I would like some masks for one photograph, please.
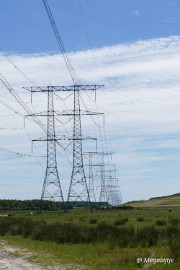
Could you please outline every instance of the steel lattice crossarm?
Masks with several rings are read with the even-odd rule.
[[[56,115],[57,116],[69,116],[80,115],[78,114],[83,115],[91,115],[89,116],[98,115],[104,115],[104,113],[95,112],[84,110],[80,110],[77,112],[73,110],[66,110],[59,114],[58,112]]]
[[[34,92],[49,92],[54,91],[52,92],[59,91],[73,91],[77,89],[80,90],[96,91],[98,89],[104,86],[105,85],[78,85],[74,84],[76,85],[66,86],[39,86],[27,87],[23,87],[23,89],[27,90],[33,93]]]
[[[89,116],[98,115],[104,115],[104,113],[94,112],[89,111],[85,110],[81,110],[76,113],[76,111],[70,110],[66,110],[68,111],[64,111],[61,113],[56,113],[54,110],[53,113],[55,113],[56,118],[58,116],[69,116],[80,115],[78,114],[83,115],[91,115]],[[26,115],[25,117],[41,116],[48,116],[46,111],[44,112],[40,112],[33,114]]]
[[[108,155],[106,156],[111,155],[115,152],[108,151],[110,152],[101,151],[103,152],[98,152],[94,151],[96,152],[83,152],[83,155],[92,155],[103,156]]]
[[[88,136],[84,137],[86,136],[82,136],[81,138],[77,137],[79,138],[72,137],[68,137],[65,135],[56,135],[55,137],[53,136],[49,138],[45,137],[37,138],[39,139],[34,139],[32,140],[33,142],[38,141],[51,141],[66,140],[72,140],[70,141],[75,140],[97,140],[97,138],[92,137]]]
[[[106,177],[107,180],[118,181],[119,179],[120,178],[114,177]],[[107,187],[110,186],[114,186],[112,185],[106,185]],[[116,186],[117,188],[117,185]]]

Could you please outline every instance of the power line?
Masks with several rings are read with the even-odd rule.
[[[29,78],[30,77],[26,75],[14,62],[9,56],[7,53],[5,53],[1,48],[0,51],[3,56],[4,56],[15,69],[28,81],[35,86],[36,84]]]
[[[33,156],[29,154],[25,154],[14,151],[4,148],[0,147],[0,151],[5,152],[10,154],[14,154],[20,157],[24,156],[29,157]]]
[[[43,0],[43,3],[49,19],[51,25],[55,36],[59,47],[61,52],[66,65],[69,72],[72,80],[74,84],[79,80],[77,76],[69,58],[67,54],[66,53],[65,47],[61,38],[59,31],[57,27],[52,13],[49,5],[47,0]]]
[[[19,112],[6,103],[4,101],[0,100],[0,103],[4,105],[4,106],[18,115],[22,117],[24,117],[24,115]]]
[[[88,32],[86,24],[85,17],[83,11],[82,6],[80,1],[78,1],[80,9],[81,17],[82,15],[83,27],[84,25],[85,32],[89,46],[92,52],[92,47]]]
[[[33,114],[31,110],[28,107],[17,93],[5,78],[0,72],[0,80],[5,87],[9,92],[15,99],[24,110],[27,114]],[[39,120],[37,117],[33,117],[33,119],[38,125],[40,127],[45,131],[45,128],[43,124]]]

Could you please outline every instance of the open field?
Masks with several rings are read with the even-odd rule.
[[[180,207],[180,194],[176,194],[174,195],[162,197],[152,198],[148,200],[139,201],[135,201],[124,204],[127,205],[127,204],[133,207],[140,207],[144,208],[148,207],[152,208],[153,207]]]
[[[83,269],[106,270],[126,269],[133,270],[141,268],[144,269],[180,269],[180,208],[173,208],[171,213],[167,208],[159,208],[149,209],[115,210],[95,210],[92,212],[86,209],[77,209],[71,210],[66,213],[59,211],[44,212],[40,214],[34,212],[33,215],[26,211],[11,212],[9,217],[2,217],[7,212],[1,212],[0,223],[0,234],[1,240],[11,247],[21,248],[33,253],[34,255],[27,258],[27,262],[32,263],[36,263],[45,268],[57,269],[61,266],[62,269]],[[173,259],[171,263],[153,263],[152,258],[157,259],[164,259],[168,258]],[[142,262],[137,264],[137,258],[142,258]]]

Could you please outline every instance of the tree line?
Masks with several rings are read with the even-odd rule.
[[[0,199],[0,210],[39,210],[56,211],[62,209],[70,209],[78,207],[89,207],[89,203],[87,202],[57,202],[46,200],[39,200],[35,199],[29,200],[24,200],[6,199]],[[97,202],[92,202],[91,205],[91,207],[96,209],[101,208],[107,208],[111,207],[107,204],[109,203]]]

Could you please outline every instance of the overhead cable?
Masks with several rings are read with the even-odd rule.
[[[72,80],[74,84],[76,84],[78,80],[78,78],[73,67],[69,58],[66,52],[65,47],[64,45],[55,21],[49,5],[47,0],[43,0],[43,3],[49,19],[51,25],[55,36],[59,47],[61,52],[66,65],[69,72]]]
[[[15,99],[24,110],[27,114],[31,114],[32,115],[33,113],[21,98],[9,83],[1,73],[0,74],[0,80],[5,87],[9,92]],[[33,120],[45,131],[46,131],[44,125],[42,123],[37,117],[33,116]]]

